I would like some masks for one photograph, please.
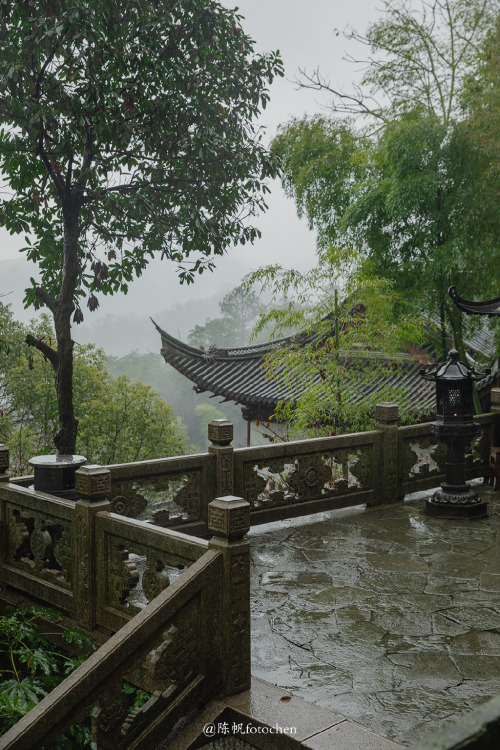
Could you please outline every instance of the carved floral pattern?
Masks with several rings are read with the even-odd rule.
[[[292,474],[288,482],[289,486],[299,499],[307,499],[319,495],[324,485],[330,481],[331,475],[331,469],[323,464],[322,455],[314,455],[302,457],[296,461],[296,469]]]
[[[283,459],[266,463],[244,465],[243,497],[248,501],[253,509],[264,507],[269,508],[353,491],[370,487],[371,483],[371,463],[372,451],[370,447],[351,450],[345,449],[326,454],[312,454],[288,459],[286,464]]]

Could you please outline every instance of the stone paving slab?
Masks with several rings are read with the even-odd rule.
[[[375,734],[348,720],[342,715],[309,703],[260,679],[252,677],[251,689],[237,695],[213,700],[188,722],[185,728],[165,744],[165,750],[196,750],[201,747],[209,750],[300,750],[401,750],[401,746]],[[162,745],[156,750],[163,750]]]
[[[389,740],[408,746],[500,692],[500,493],[479,486],[489,502],[489,518],[466,521],[435,519],[424,514],[424,499],[355,513],[335,512],[251,530],[252,551],[253,674],[311,702],[324,707]],[[310,745],[316,750],[328,747],[343,748],[341,730],[332,731],[331,745]],[[360,729],[360,747],[372,748]],[[350,750],[359,745],[345,745]]]

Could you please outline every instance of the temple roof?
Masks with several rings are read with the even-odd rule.
[[[173,337],[154,323],[162,338],[161,353],[165,361],[193,382],[198,393],[207,391],[226,400],[230,400],[247,407],[252,414],[267,418],[273,413],[279,401],[296,401],[302,392],[300,384],[294,385],[289,371],[285,377],[283,367],[272,380],[267,378],[264,366],[264,357],[278,348],[294,343],[310,343],[315,337],[301,334],[260,345],[243,347],[200,349],[189,345]],[[435,388],[420,377],[419,373],[422,363],[415,358],[406,355],[394,358],[402,361],[402,369],[396,369],[393,376],[388,380],[386,375],[376,375],[370,385],[358,389],[351,399],[358,402],[390,385],[394,387],[403,387],[407,394],[412,409],[420,414],[429,414],[435,410]],[[384,356],[371,352],[365,352],[367,357],[374,358]],[[319,373],[313,381],[313,385],[322,384]]]
[[[487,301],[478,302],[470,301],[460,297],[456,292],[456,289],[453,285],[449,290],[449,295],[457,307],[464,312],[468,314],[484,315],[492,317],[495,316],[500,316],[500,297]]]

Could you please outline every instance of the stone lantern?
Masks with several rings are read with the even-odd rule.
[[[452,349],[446,362],[440,364],[432,371],[427,373],[421,369],[422,378],[436,382],[436,420],[431,426],[431,431],[438,439],[446,444],[445,482],[426,504],[426,512],[432,516],[456,519],[478,518],[486,516],[488,503],[482,500],[466,482],[466,451],[470,446],[472,439],[479,431],[479,427],[473,420],[474,409],[473,398],[473,381],[483,379],[487,373],[478,373],[460,360],[457,350]]]

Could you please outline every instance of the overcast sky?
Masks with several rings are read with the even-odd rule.
[[[255,40],[257,52],[280,50],[285,67],[285,78],[275,82],[271,89],[271,101],[261,118],[268,141],[274,136],[279,125],[292,117],[326,111],[327,99],[314,92],[298,89],[293,81],[300,66],[310,71],[319,67],[323,75],[337,85],[349,90],[352,80],[357,77],[356,67],[342,59],[346,51],[357,51],[334,31],[351,25],[364,32],[368,23],[379,17],[381,3],[372,0],[242,0],[237,4],[244,19],[241,26]],[[126,306],[154,313],[170,304],[207,296],[234,286],[247,271],[269,263],[279,263],[300,268],[311,267],[315,258],[315,237],[296,216],[293,202],[284,198],[280,184],[272,185],[268,212],[256,220],[263,236],[253,247],[241,246],[229,251],[227,256],[217,261],[217,268],[213,274],[204,274],[190,288],[176,283],[175,268],[169,263],[154,263],[131,287],[128,296],[119,300],[119,295],[103,301],[100,310],[93,314],[95,320],[108,312],[123,312]],[[15,258],[23,241],[0,230],[0,258]],[[26,276],[34,275],[34,266],[28,264]],[[235,7],[235,3],[224,1],[224,6]]]

